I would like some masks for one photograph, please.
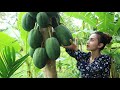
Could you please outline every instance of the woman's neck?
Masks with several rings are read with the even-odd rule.
[[[101,55],[100,51],[96,50],[97,51],[92,51],[91,54],[91,59],[93,60]]]

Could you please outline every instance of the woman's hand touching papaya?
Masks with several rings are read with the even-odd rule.
[[[70,49],[76,51],[78,50],[77,45],[76,46],[70,38],[70,41],[71,45],[67,46],[61,46],[67,49]]]

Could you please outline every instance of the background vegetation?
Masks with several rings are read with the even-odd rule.
[[[0,25],[1,23],[0,30],[0,74],[1,78],[43,78],[44,76],[43,70],[41,69],[36,68],[33,64],[32,58],[28,55],[28,53],[29,47],[27,42],[28,32],[24,31],[21,25],[21,20],[22,16],[27,12],[0,12]],[[96,30],[105,32],[110,34],[113,38],[112,43],[105,48],[102,53],[110,55],[112,58],[114,63],[112,64],[111,75],[112,78],[119,78],[120,76],[120,59],[119,61],[120,55],[120,29],[120,13],[118,12],[60,12],[61,20],[61,22],[65,24],[70,30],[75,40],[75,42],[78,46],[81,51],[87,52],[86,47],[86,42],[90,34]],[[77,70],[76,65],[76,60],[68,55],[65,51],[65,49],[61,47],[61,53],[59,58],[57,59],[56,64],[58,78],[79,78],[81,73]]]

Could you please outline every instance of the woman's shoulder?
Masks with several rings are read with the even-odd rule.
[[[102,55],[101,56],[101,57],[106,59],[110,59],[112,58],[108,55],[104,54]]]
[[[100,56],[99,59],[104,62],[111,62],[111,58],[112,59],[109,55],[104,54]]]

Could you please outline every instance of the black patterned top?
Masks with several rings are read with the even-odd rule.
[[[70,56],[74,57],[77,61],[77,67],[79,71],[80,69],[81,74],[81,78],[109,78],[110,76],[111,59],[108,55],[100,55],[99,57],[95,58],[95,59],[91,64],[90,61],[91,52],[86,53],[84,52],[79,51],[81,50],[75,51],[68,49],[66,49],[66,51]]]

